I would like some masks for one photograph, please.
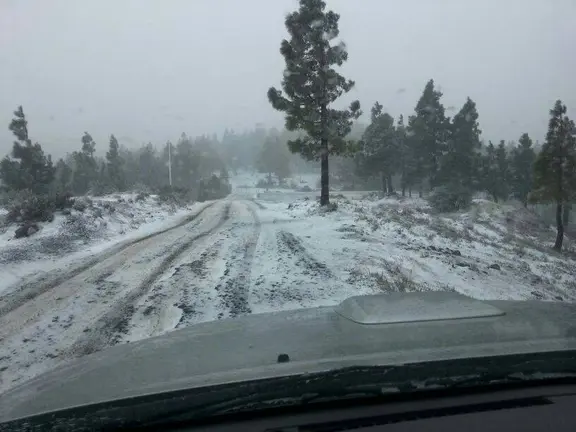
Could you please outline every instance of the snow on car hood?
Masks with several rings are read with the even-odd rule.
[[[433,304],[439,305],[438,293],[413,293],[405,295],[419,305],[419,310],[430,319],[395,322],[363,324],[346,316],[351,299],[336,307],[324,307],[262,314],[199,324],[161,336],[115,347],[78,359],[24,383],[1,396],[0,421],[87,404],[174,390],[295,374],[308,373],[349,366],[368,365],[392,365],[463,358],[576,349],[576,306],[565,303],[529,301],[463,301],[463,295],[442,292],[442,300],[464,305],[461,312],[448,315],[440,308],[441,319],[434,319]],[[385,294],[352,300],[355,308],[364,304],[364,312],[376,309],[366,307],[367,299],[385,304],[392,298]],[[288,355],[289,362],[277,362],[280,354]]]

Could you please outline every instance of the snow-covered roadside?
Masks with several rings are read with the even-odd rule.
[[[53,222],[41,224],[41,230],[29,238],[14,239],[14,225],[5,227],[4,232],[0,233],[0,265],[3,277],[0,281],[0,293],[7,293],[16,285],[29,278],[39,276],[44,273],[72,267],[85,259],[93,256],[121,243],[130,242],[178,224],[209,203],[196,203],[181,207],[166,203],[159,203],[154,195],[141,200],[136,200],[136,194],[113,194],[115,195],[84,199],[89,205],[82,211],[72,209],[70,215],[56,214]]]
[[[565,252],[560,255],[550,250],[555,234],[552,228],[544,224],[529,210],[506,204],[501,205],[485,200],[475,200],[469,211],[452,214],[434,214],[424,200],[389,198],[381,200],[353,199],[337,194],[331,200],[339,205],[336,211],[324,213],[313,199],[305,198],[290,203],[276,202],[270,195],[266,201],[260,201],[268,212],[276,212],[278,219],[294,218],[294,223],[285,223],[284,230],[297,237],[303,249],[318,262],[325,263],[339,278],[350,283],[348,295],[379,291],[405,291],[454,290],[479,299],[536,299],[562,301],[576,300],[575,280],[576,262],[570,239],[566,239]]]

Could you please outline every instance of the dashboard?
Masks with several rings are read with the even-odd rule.
[[[180,431],[196,431],[201,430],[217,432],[246,431],[279,432],[373,432],[377,431],[398,432],[428,431],[432,432],[461,431],[471,432],[480,431],[552,431],[557,432],[576,431],[576,385],[536,387],[485,393],[422,399],[371,405],[343,407],[339,405],[337,409],[323,409],[316,411],[298,412],[278,415],[248,418],[244,414],[241,419],[232,417],[219,423],[209,424],[172,429]]]

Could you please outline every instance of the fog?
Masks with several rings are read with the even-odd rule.
[[[109,134],[114,133],[122,144],[131,146],[150,141],[156,144],[175,139],[184,131],[190,135],[221,133],[225,128],[246,129],[258,123],[280,127],[283,123],[282,115],[272,109],[266,97],[267,88],[279,85],[284,64],[278,48],[286,33],[283,23],[285,14],[297,8],[297,0],[121,0],[78,1],[74,0],[1,0],[0,5],[0,155],[9,153],[13,139],[7,127],[14,109],[22,104],[28,117],[31,138],[42,143],[48,153],[59,155],[78,148],[83,131],[89,131],[102,150]],[[359,98],[366,113],[376,99],[394,116],[411,114],[427,80],[433,78],[444,93],[443,102],[451,117],[469,96],[476,101],[484,140],[516,140],[523,131],[540,141],[545,135],[549,108],[560,97],[574,116],[576,56],[572,45],[576,39],[576,3],[572,0],[509,0],[505,2],[493,0],[412,0],[396,1],[370,0],[327,0],[328,7],[340,14],[341,38],[348,44],[349,58],[342,72],[358,84],[345,101]]]

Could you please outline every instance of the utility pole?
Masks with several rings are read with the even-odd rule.
[[[171,159],[171,142],[169,141],[167,142],[168,148],[168,159],[169,177],[169,184],[171,188],[172,186],[172,178]]]

